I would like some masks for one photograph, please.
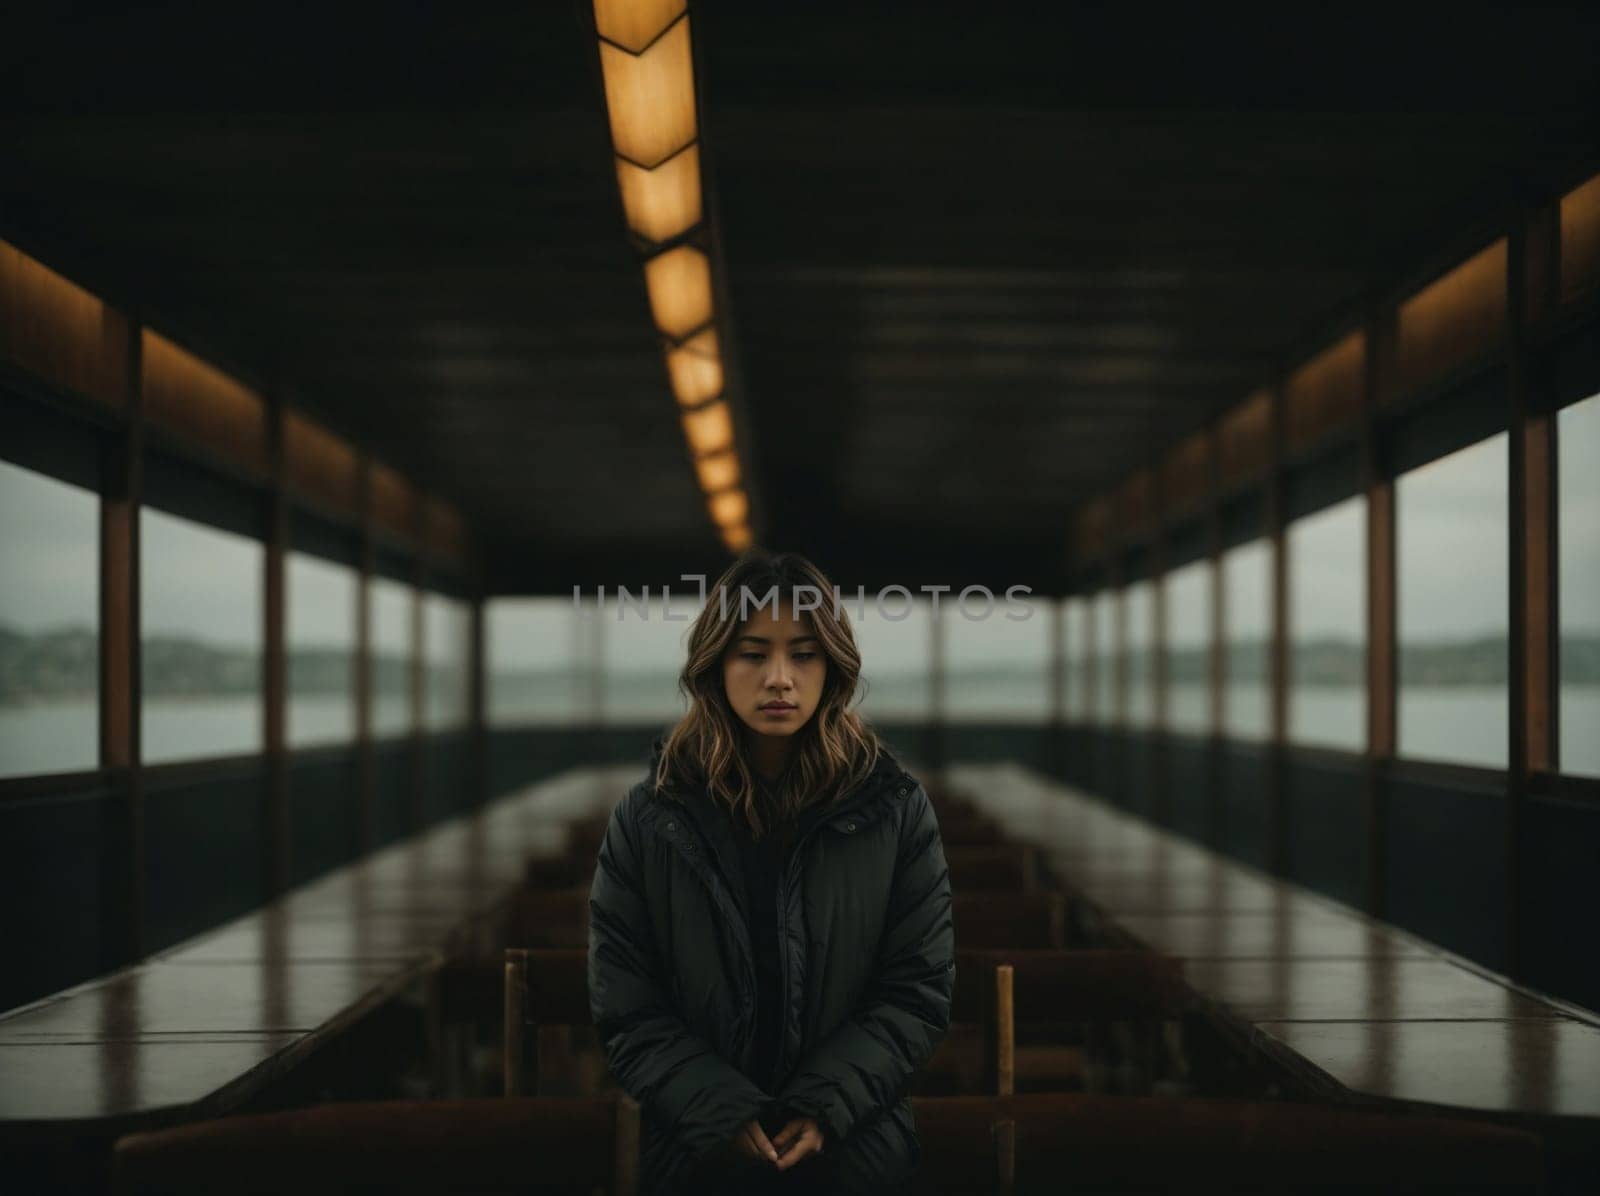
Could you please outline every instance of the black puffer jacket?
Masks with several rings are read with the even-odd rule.
[[[745,1077],[754,1060],[756,982],[738,861],[726,813],[703,792],[655,791],[651,779],[635,785],[612,813],[592,884],[588,976],[591,1007],[613,1076],[643,1106],[643,1185],[650,1192],[674,1191],[695,1162],[732,1139],[743,1124],[773,1106],[819,1119],[829,1137],[824,1151],[844,1190],[883,1191],[911,1176],[920,1153],[905,1085],[913,1072],[928,1060],[948,1027],[954,976],[954,946],[948,871],[932,807],[922,786],[885,751],[873,773],[801,834],[779,883],[780,962],[785,979],[784,1036],[777,1056],[778,1091],[766,1094]]]

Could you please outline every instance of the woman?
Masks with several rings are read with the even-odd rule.
[[[647,1191],[890,1191],[910,1178],[920,1153],[905,1087],[947,1030],[955,968],[948,871],[929,797],[848,706],[857,688],[861,659],[828,579],[801,556],[754,553],[742,557],[718,581],[692,628],[680,685],[690,701],[687,714],[655,747],[651,775],[632,789],[611,815],[591,888],[590,1003],[613,1076],[642,1107],[644,1184]]]

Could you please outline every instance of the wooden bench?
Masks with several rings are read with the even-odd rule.
[[[956,892],[952,898],[952,915],[957,946],[968,948],[1061,948],[1067,943],[1067,904],[1063,895],[1054,892],[977,894]]]
[[[580,819],[570,824],[567,833],[567,854],[591,865],[597,859],[609,822],[609,815]]]
[[[528,857],[560,850],[565,843],[539,788],[396,845],[291,893],[272,905],[137,966],[0,1017],[0,1148],[8,1175],[18,1154],[44,1142],[72,1143],[73,1158],[94,1154],[83,1145],[115,1134],[230,1113],[285,1078],[369,1012],[419,988],[445,958],[480,949],[483,929],[505,916],[506,900],[525,881]],[[1239,1051],[1266,1055],[1304,1090],[1333,1100],[1493,1110],[1544,1126],[1600,1116],[1600,1096],[1584,1078],[1600,1073],[1600,1033],[1580,1016],[1411,943],[1358,915],[1237,866],[1095,802],[1035,781],[1008,792],[1015,770],[999,769],[969,788],[989,801],[1022,803],[1006,810],[1004,824],[1026,833],[1074,885],[1074,925],[1079,902],[1107,927],[1126,927],[1138,941],[1184,957],[1190,980],[1223,1023],[1237,1026]],[[1060,892],[956,896],[958,942],[1020,948],[1058,945],[1067,938],[1066,900]],[[579,790],[620,793],[626,785],[576,784],[570,776],[557,783],[563,818],[583,816],[572,804]],[[995,902],[1034,901],[999,912]]]
[[[370,1192],[422,1196],[438,1194],[553,1193],[589,1196],[598,1188],[620,1196],[633,1196],[639,1181],[639,1109],[630,1098],[580,1100],[404,1101],[338,1104],[260,1115],[224,1118],[168,1130],[130,1135],[116,1142],[113,1164],[113,1190],[121,1196],[215,1196],[220,1193],[260,1196],[312,1196]]]
[[[1145,951],[965,950],[958,952],[951,1027],[915,1086],[922,1095],[996,1090],[1002,1068],[1027,1090],[1104,1090],[1114,1074],[1119,1091],[1147,1091],[1161,1070],[1160,1026],[1182,1016],[1191,1000],[1180,962]],[[1003,1037],[995,1021],[1003,1014],[1010,1019],[1011,1043],[1020,1028],[1028,1038],[1003,1061],[996,1047]],[[1017,983],[997,1000],[996,979],[1003,964],[1008,984]]]
[[[506,942],[523,947],[549,948],[560,947],[586,947],[589,917],[589,891],[586,887],[519,892],[510,897],[506,909]]]
[[[587,889],[591,882],[594,869],[594,858],[585,859],[571,854],[541,855],[530,857],[524,865],[523,886],[530,890],[582,888]]]
[[[1036,850],[1027,844],[1000,843],[991,845],[967,846],[945,846],[945,852],[953,893],[1027,892],[1040,886],[1041,872]]]
[[[505,952],[502,983],[502,1067],[504,1096],[553,1095],[553,1089],[566,1088],[571,1095],[596,1095],[615,1087],[606,1071],[601,1047],[594,1035],[588,997],[586,950],[535,950],[512,948]],[[584,1042],[574,1043],[574,1030],[583,1030]]]
[[[967,1092],[993,1086],[999,1066],[1038,1088],[1053,1083],[1066,1087],[1082,1086],[1083,1051],[1046,1042],[1011,1053],[1021,1063],[999,1062],[993,1043],[1012,1040],[1017,1023],[1043,1028],[1124,1023],[1143,1026],[1180,1016],[1189,998],[1179,963],[1146,951],[959,951],[951,1030],[928,1067],[922,1090],[950,1086]],[[592,1036],[575,1048],[571,1031],[591,1029],[587,987],[587,953],[580,949],[512,949],[506,950],[503,971],[502,1071],[504,1095],[596,1095],[609,1085],[602,1060],[592,1058],[599,1049]],[[1021,977],[1012,994],[996,999],[995,976]],[[1004,1034],[995,1023],[1002,1014],[1010,1020]],[[1148,1073],[1151,1060],[1139,1060]]]
[[[946,847],[979,846],[991,845],[1003,842],[1006,836],[1000,825],[982,813],[967,815],[958,815],[939,819],[940,840]]]
[[[1380,921],[1278,877],[1273,877],[1072,788],[1011,765],[974,765],[950,769],[954,781],[1039,851],[1070,900],[1073,933],[1091,942],[1146,947],[1183,959],[1198,1015],[1184,1020],[1197,1086],[1214,1091],[1289,1092],[1304,1098],[1408,1113],[1445,1111],[1512,1121],[1543,1134],[1554,1183],[1594,1171],[1600,1144],[1600,1018],[1532,992]]]
[[[1066,1183],[1077,1190],[1187,1192],[1359,1187],[1376,1191],[1437,1184],[1453,1190],[1537,1191],[1544,1175],[1539,1142],[1528,1133],[1456,1119],[1390,1116],[1302,1104],[1048,1094],[914,1099],[923,1154],[918,1189],[929,1193],[1056,1192]],[[587,1191],[597,1186],[630,1193],[637,1183],[638,1112],[630,1100],[525,1100],[349,1104],[222,1120],[123,1139],[116,1148],[114,1174],[120,1194],[230,1191],[286,1194],[348,1191],[363,1185],[389,1192]],[[996,968],[997,1030],[1003,1037],[1007,1024],[1003,965]]]
[[[916,1191],[940,1196],[1077,1192],[1203,1193],[1328,1191],[1333,1192],[1540,1192],[1545,1172],[1538,1138],[1524,1131],[1462,1119],[1373,1113],[1309,1104],[1073,1094],[1026,1094],[1010,1096],[912,1098],[923,1153]]]
[[[1219,1190],[1290,1189],[1359,1185],[1365,1190],[1415,1186],[1539,1190],[1544,1172],[1540,1142],[1532,1134],[1469,1121],[1364,1114],[1322,1105],[1195,1099],[1077,1098],[1055,1094],[1019,1101],[1015,1088],[1025,1053],[1017,1044],[1017,1026],[1031,1014],[1122,1014],[1132,1006],[1153,1017],[1174,1017],[1185,1007],[1180,971],[1175,962],[1137,953],[1105,953],[1098,961],[1097,980],[1073,1009],[1069,987],[1050,984],[1071,978],[1071,966],[1094,953],[1016,953],[972,959],[965,1002],[982,1004],[987,1083],[997,1103],[992,1107],[958,1100],[927,1107],[932,1120],[988,1119],[994,1169],[985,1177],[997,1192],[1044,1191],[1053,1183],[1116,1189],[1190,1191],[1214,1176]],[[956,1131],[970,1149],[967,1158],[947,1157],[929,1175],[973,1174],[972,1147],[982,1158],[985,1140],[970,1123]],[[1337,1160],[1319,1160],[1319,1151],[1338,1152]],[[948,1148],[941,1125],[937,1151]]]
[[[0,1015],[0,1191],[85,1190],[103,1184],[112,1142],[121,1134],[213,1118],[302,1089],[299,1078],[311,1068],[321,1077],[355,1036],[368,1047],[396,1045],[385,1061],[427,1042],[414,1023],[442,961],[498,948],[508,898],[524,885],[528,858],[555,853],[564,845],[566,821],[590,816],[627,791],[633,768],[567,773],[383,849],[300,887],[258,910],[170,947],[145,961]],[[408,1084],[426,1076],[429,1061],[419,1049],[403,1078]],[[373,1097],[395,1089],[386,1076],[370,1087]],[[363,1094],[365,1077],[352,1076],[350,1094]]]

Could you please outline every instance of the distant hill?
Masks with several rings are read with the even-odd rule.
[[[98,638],[88,629],[74,628],[29,635],[0,624],[0,703],[89,696],[95,693],[98,664]],[[152,697],[255,693],[261,684],[259,654],[213,646],[197,640],[162,636],[143,641],[143,690]],[[1504,636],[1401,646],[1400,677],[1408,683],[1435,686],[1476,686],[1505,684],[1507,673],[1507,645]],[[1362,646],[1343,639],[1305,641],[1294,648],[1292,670],[1297,684],[1341,686],[1359,685],[1365,666]],[[291,694],[345,693],[351,685],[352,655],[342,650],[304,649],[291,651],[288,663]],[[1600,635],[1568,637],[1562,644],[1562,681],[1567,684],[1600,685]],[[1231,644],[1228,655],[1229,677],[1241,681],[1265,681],[1269,666],[1265,640]],[[1208,653],[1202,649],[1179,649],[1171,658],[1171,677],[1174,682],[1203,682],[1208,676]],[[379,693],[405,693],[408,664],[396,656],[379,657],[375,687]],[[497,685],[515,684],[516,675],[496,672]]]
[[[1398,667],[1402,682],[1427,686],[1478,686],[1506,684],[1508,673],[1508,641],[1503,635],[1462,640],[1400,644]],[[1296,684],[1331,686],[1360,685],[1365,674],[1365,647],[1349,640],[1327,638],[1300,642],[1291,647],[1291,672]],[[1600,685],[1600,635],[1566,636],[1561,645],[1561,677],[1564,684]],[[1268,641],[1260,639],[1230,644],[1227,663],[1228,677],[1241,681],[1266,681],[1270,670]],[[1209,677],[1208,653],[1203,649],[1182,649],[1172,655],[1171,674],[1174,681],[1203,682]]]
[[[96,692],[99,647],[97,634],[85,628],[75,628],[29,635],[0,625],[0,703],[13,704],[29,701],[92,696]],[[260,690],[260,655],[179,637],[155,636],[142,642],[143,691],[150,696],[177,696],[251,694]],[[294,694],[346,693],[351,685],[353,662],[349,651],[308,649],[289,652],[289,691]],[[407,663],[397,657],[380,656],[375,680],[377,692],[405,692]]]
[[[85,629],[73,628],[30,636],[0,625],[0,703],[17,703],[31,698],[85,696],[96,693],[99,648],[97,635]]]

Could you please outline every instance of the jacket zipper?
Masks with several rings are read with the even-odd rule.
[[[785,936],[780,951],[780,1047],[775,1068],[774,1081],[781,1079],[791,1065],[788,1031],[791,1000],[789,956],[786,913],[788,893],[791,882],[798,880],[803,851],[827,824],[867,803],[864,799],[817,822],[795,844],[780,876],[778,892],[778,924]]]
[[[779,1022],[780,1044],[773,1081],[782,1078],[791,1064],[788,1031],[791,1000],[789,955],[786,912],[788,891],[792,880],[797,879],[803,851],[827,824],[865,804],[865,798],[816,823],[796,842],[780,875],[777,899],[777,923],[784,940],[780,945],[780,1017]],[[747,981],[746,991],[751,1002],[747,1022],[754,1031],[759,997],[752,943],[744,915],[738,910],[732,919],[735,940],[742,951]],[[712,867],[711,861],[696,859],[674,841],[675,848],[689,858],[691,869],[706,883],[705,872]],[[670,797],[671,802],[678,807],[688,833],[700,839],[699,828],[691,826],[694,820],[680,798]],[[708,884],[715,904],[718,897],[716,889]]]

